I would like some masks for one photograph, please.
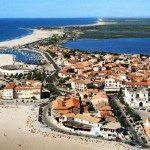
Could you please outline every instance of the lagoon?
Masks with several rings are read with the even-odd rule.
[[[131,54],[141,54],[150,55],[150,38],[118,38],[114,39],[81,39],[73,41],[67,41],[67,42],[63,44],[63,46],[72,49],[77,49],[79,50],[92,52],[95,51],[102,52],[100,51],[106,52],[117,53],[124,54],[122,53]]]

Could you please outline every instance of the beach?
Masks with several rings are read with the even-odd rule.
[[[52,131],[48,128],[44,127],[37,121],[38,107],[30,106],[22,106],[0,105],[0,139],[1,143],[0,145],[0,149],[5,150],[11,150],[9,149],[18,150],[35,150],[39,149],[46,150],[50,149],[51,150],[60,150],[58,149],[65,150],[72,149],[72,150],[76,149],[81,150],[95,150],[99,149],[110,150],[130,150],[130,149],[134,150],[133,148],[127,145],[110,141],[99,140],[90,138],[91,139],[87,138],[70,135],[60,133],[53,131]]]
[[[33,31],[31,34],[18,38],[10,40],[0,42],[0,48],[9,48],[13,47],[22,46],[26,44],[32,43],[46,38],[53,36],[54,34],[61,35],[65,32],[63,32],[63,27],[60,29],[51,29],[47,30],[41,29],[32,29]],[[105,25],[105,21],[104,23],[100,18],[96,23],[92,24],[82,25],[74,25],[77,26],[90,26]],[[68,27],[70,26],[65,26]]]
[[[63,30],[61,29],[57,29],[45,30],[37,29],[33,29],[33,30],[32,34],[30,34],[26,36],[16,39],[6,41],[2,42],[0,42],[0,48],[7,47],[11,47],[20,46],[30,43],[34,42],[50,37],[55,34],[61,35],[63,34]]]

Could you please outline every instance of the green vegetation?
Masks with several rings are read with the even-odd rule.
[[[63,57],[64,55],[64,58],[70,59],[71,57],[69,53],[64,53]]]
[[[100,39],[117,38],[138,38],[150,37],[150,26],[148,25],[119,25],[115,24],[117,25],[109,25],[95,26],[91,26],[73,27],[69,27],[67,31],[70,32],[74,31],[74,30],[79,33],[78,38],[85,38]]]
[[[89,84],[87,84],[87,88],[90,89],[97,89],[97,86],[96,86],[91,83]]]
[[[27,79],[32,80],[30,79],[38,80],[42,82],[43,82],[46,77],[46,75],[45,71],[41,71],[43,72],[36,70],[34,70],[34,71],[27,74]]]
[[[132,109],[127,103],[126,104],[124,100],[122,91],[120,90],[118,93],[117,97],[120,101],[121,104],[123,104],[125,109],[126,115],[128,115],[132,118],[134,122],[140,121],[141,119],[141,118],[138,113],[135,112],[134,109]]]
[[[132,119],[133,117],[133,120],[134,122],[141,121],[141,118],[138,113],[137,113],[131,108],[130,107],[128,104],[125,104],[125,108],[126,114],[130,116]]]
[[[123,95],[122,90],[120,90],[117,95],[117,97],[120,101],[121,104],[125,105],[124,99]]]
[[[57,35],[53,35],[53,36],[46,39],[44,43],[44,44],[48,45],[52,45],[50,44],[54,45],[58,43],[59,43],[59,42],[61,39],[61,37],[56,34]]]
[[[109,103],[111,107],[113,110],[114,116],[116,116],[118,121],[119,121],[122,126],[126,126],[124,117],[122,115],[119,108],[114,100],[111,99]]]
[[[63,84],[71,78],[67,77],[65,78],[60,78],[59,80],[59,84]]]

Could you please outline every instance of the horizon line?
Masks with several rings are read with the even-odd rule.
[[[149,17],[143,16],[129,17],[112,17],[114,16],[110,17],[106,17],[100,16],[102,17],[0,17],[0,19],[81,19],[96,18],[98,19],[103,18],[107,18],[105,19],[109,18],[108,19],[114,18],[112,19],[116,18],[117,19],[121,19],[126,18],[124,19],[129,18],[133,18],[131,19],[135,18],[148,19],[150,19],[150,15]]]

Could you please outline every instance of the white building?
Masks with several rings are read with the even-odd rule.
[[[105,55],[104,59],[105,57],[105,62],[109,62],[107,63],[111,62],[114,62],[115,57],[113,56],[115,55],[106,54],[108,55]]]
[[[122,86],[122,81],[111,78],[107,78],[109,79],[105,79],[105,86],[104,90],[107,91],[113,92],[114,91],[120,91],[120,89]]]
[[[121,126],[119,122],[109,122],[111,123],[107,123],[107,124],[102,126],[100,129],[100,135],[105,138],[108,139],[114,139],[118,137],[119,137],[119,133],[121,130]]]
[[[126,102],[132,107],[150,107],[150,96],[148,90],[147,90],[144,88],[138,87],[140,88],[125,88],[125,99],[124,97],[125,102]]]
[[[99,118],[94,117],[87,115],[81,114],[77,114],[76,116],[75,114],[74,121],[89,125],[93,126],[95,128],[100,127],[103,125],[100,123],[101,119]]]
[[[4,88],[3,91],[3,93],[2,98],[5,99],[14,99],[12,98],[19,99],[33,99],[33,98],[37,99],[41,99],[41,94],[42,86],[41,82],[37,81],[34,81],[30,80],[32,81],[28,81],[27,80],[26,85],[16,85],[13,83],[7,83]]]
[[[93,83],[88,79],[84,79],[86,80],[81,79],[77,79],[75,78],[70,80],[67,82],[71,84],[71,88],[75,91],[76,91],[80,92],[78,91],[82,92],[86,90],[87,89],[87,85],[91,83]]]
[[[19,74],[17,75],[22,74],[28,74],[31,70],[28,68],[24,67],[21,65],[4,65],[6,66],[1,66],[0,68],[0,72],[2,75],[6,75],[9,76]]]
[[[83,128],[84,128],[88,127],[89,129],[89,135],[99,136],[100,134],[100,127],[102,126],[103,122],[102,123],[101,118],[93,117],[89,115],[81,114],[75,114],[77,115],[73,114],[67,114],[63,115],[63,122],[69,121],[67,122],[73,122],[78,125],[79,125],[79,123],[81,128],[82,126],[82,130],[84,130]],[[77,131],[81,131],[80,129]]]
[[[13,83],[7,83],[4,88],[3,91],[2,98],[7,100],[12,99],[13,99],[14,93],[15,84]]]
[[[66,114],[62,116],[62,122],[76,122],[77,124],[80,123],[80,128],[82,124],[82,127],[86,127],[86,125],[90,127],[91,128],[89,132],[90,135],[101,136],[107,139],[115,139],[116,137],[120,137],[121,139],[121,134],[119,134],[121,131],[121,127],[120,123],[116,122],[112,122],[105,124],[106,123],[102,121],[101,118],[93,117],[89,115],[85,114],[76,114],[76,115],[72,113],[68,114]],[[75,125],[75,124],[76,123],[72,124]],[[80,130],[79,128],[78,130]]]

